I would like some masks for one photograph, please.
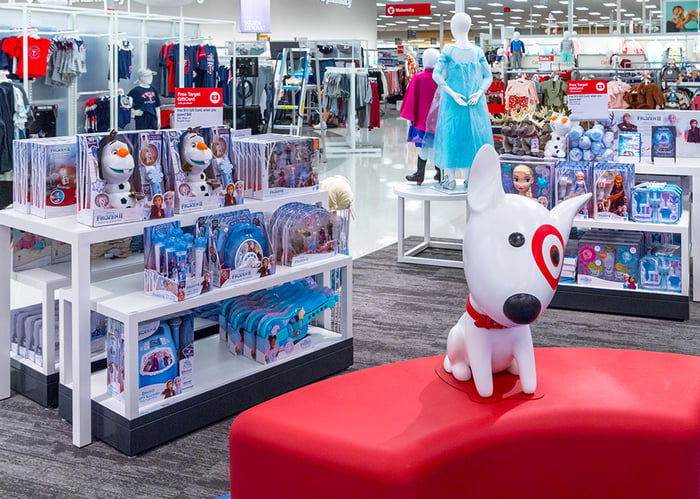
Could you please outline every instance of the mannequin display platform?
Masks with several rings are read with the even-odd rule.
[[[451,31],[457,43],[445,47],[433,72],[433,77],[441,91],[435,98],[440,98],[435,137],[434,163],[440,167],[442,173],[441,186],[445,189],[452,190],[456,188],[455,169],[466,169],[467,173],[478,150],[485,144],[493,144],[493,136],[485,94],[493,80],[489,65],[481,48],[473,44],[468,38],[471,22],[470,16],[464,13],[456,13],[451,20]]]
[[[535,350],[539,381],[534,395],[521,394],[518,377],[505,373],[496,376],[494,399],[480,399],[472,382],[456,382],[442,370],[443,355],[379,366],[331,378],[272,399],[242,413],[233,421],[229,436],[231,489],[236,499],[325,497],[346,498],[536,497],[543,499],[569,497],[697,497],[700,481],[697,465],[700,449],[700,357],[629,350],[568,348],[539,348]],[[269,477],[270,470],[275,470],[273,481]]]
[[[522,65],[522,58],[525,53],[525,47],[524,43],[520,38],[520,33],[516,31],[513,35],[513,38],[510,44],[511,60],[511,69],[521,69]]]
[[[407,140],[414,143],[420,150],[416,172],[405,177],[409,181],[416,182],[420,185],[423,181],[429,152],[433,145],[434,140],[435,124],[434,119],[429,124],[429,116],[432,103],[438,87],[433,78],[433,71],[441,53],[435,49],[427,49],[423,54],[423,59],[424,70],[416,75],[411,81],[404,97],[401,109],[401,117],[411,122]],[[436,167],[438,174],[440,170]]]
[[[137,71],[137,85],[129,91],[128,95],[133,101],[131,114],[135,121],[135,128],[139,130],[160,129],[161,124],[160,117],[160,101],[157,90],[152,85],[153,77],[156,73],[146,68],[142,68]]]

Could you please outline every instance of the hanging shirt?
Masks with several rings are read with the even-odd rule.
[[[131,79],[132,73],[133,46],[130,41],[125,40],[118,43],[118,79]]]
[[[128,96],[131,97],[133,109],[143,111],[144,114],[150,114],[157,117],[157,109],[161,105],[158,94],[154,87],[150,86],[146,88],[139,85],[133,88],[129,91]]]
[[[562,110],[566,104],[567,84],[563,81],[559,79],[550,79],[540,83],[541,90],[543,95],[542,100],[542,105],[554,110]]]
[[[194,79],[194,72],[196,67],[197,57],[199,46],[185,46],[184,51],[184,87],[189,88],[193,87]],[[170,50],[169,61],[169,67],[172,73],[171,76],[174,81],[172,92],[174,88],[180,84],[179,79],[179,70],[181,61],[179,59],[179,44],[174,44]]]
[[[46,38],[41,38],[27,37],[28,47],[28,78],[39,78],[45,75],[47,70],[47,58],[51,41]],[[23,42],[22,37],[6,38],[2,46],[2,50],[6,52],[9,56],[16,58],[17,62],[15,73],[21,79],[24,75]]]
[[[629,104],[624,99],[624,95],[631,89],[630,85],[624,82],[616,80],[614,80],[607,83],[607,91],[609,99],[608,104],[609,109],[625,109],[629,107]]]
[[[509,80],[505,95],[507,112],[516,112],[535,107],[539,102],[535,82],[523,79]]]
[[[212,88],[216,87],[217,79],[217,69],[219,65],[217,50],[215,46],[206,44],[198,48],[197,57],[197,69],[196,86],[200,88]]]

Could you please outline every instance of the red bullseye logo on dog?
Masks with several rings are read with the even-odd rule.
[[[563,238],[557,229],[551,225],[543,225],[538,228],[533,237],[532,242],[532,252],[538,267],[552,289],[556,289],[563,266],[564,248]]]

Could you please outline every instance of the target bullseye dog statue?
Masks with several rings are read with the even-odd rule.
[[[537,381],[533,346],[529,325],[535,321],[553,298],[563,266],[564,252],[573,220],[578,211],[591,197],[590,193],[563,201],[550,211],[526,197],[505,193],[500,180],[501,173],[498,155],[492,146],[486,145],[479,150],[471,169],[468,196],[468,215],[463,246],[464,270],[470,293],[467,298],[466,311],[449,333],[443,368],[461,382],[473,379],[480,397],[489,398],[493,393],[493,374],[506,371],[519,376],[523,392],[530,394],[535,392]]]

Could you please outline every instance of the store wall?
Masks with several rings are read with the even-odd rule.
[[[318,0],[271,0],[271,35],[273,40],[291,40],[301,37],[312,39],[352,39],[367,40],[369,48],[375,48],[377,36],[376,29],[376,0],[353,0],[351,8],[332,4],[326,4]],[[202,5],[194,3],[183,8],[184,15],[190,17],[221,19],[240,21],[240,0],[206,0]],[[202,33],[214,36],[218,41],[231,39],[230,28],[216,26],[202,26]],[[179,15],[179,8],[153,8],[151,12],[169,15]],[[254,39],[256,35],[237,34],[238,40]],[[136,3],[132,1],[132,8],[138,8]]]

